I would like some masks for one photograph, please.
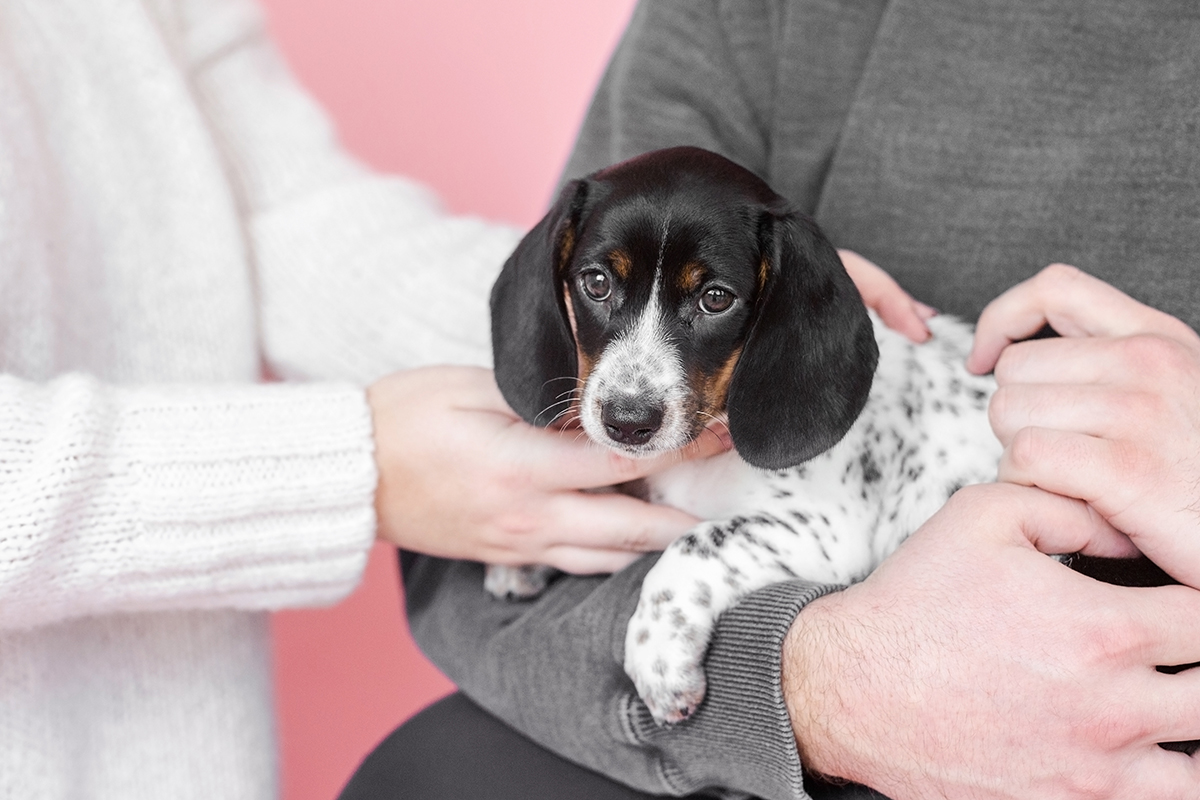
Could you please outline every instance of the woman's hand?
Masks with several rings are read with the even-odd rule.
[[[838,251],[847,272],[855,284],[866,306],[875,311],[886,325],[918,343],[928,340],[930,333],[925,321],[937,314],[935,310],[915,300],[903,290],[895,280],[878,266],[853,251],[840,249]]]
[[[581,574],[617,571],[647,551],[661,550],[698,520],[673,508],[649,504],[621,494],[583,492],[640,478],[683,460],[721,453],[729,448],[726,432],[707,432],[683,450],[649,459],[631,459],[591,443],[577,430],[540,429],[526,424],[506,405],[489,370],[461,367],[437,367],[394,373],[371,386],[367,396],[373,412],[379,480],[376,497],[379,537],[401,547],[433,555],[507,565],[542,564]]]
[[[992,426],[1005,447],[999,478],[1085,500],[1134,541],[1137,547],[1177,580],[1200,588],[1200,337],[1182,321],[1137,302],[1108,284],[1066,265],[1053,265],[994,300],[982,313],[968,367],[979,374],[994,368],[999,388],[989,406]],[[1048,323],[1063,337],[1013,343],[1032,335]]]

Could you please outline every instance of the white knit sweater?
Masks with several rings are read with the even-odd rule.
[[[277,792],[265,608],[335,602],[357,582],[373,537],[374,468],[369,414],[360,386],[393,369],[429,362],[488,363],[486,293],[498,265],[517,240],[514,230],[443,216],[427,193],[411,183],[374,176],[340,153],[325,118],[295,85],[265,40],[260,16],[246,0],[0,0],[0,798],[205,798],[270,798]],[[264,370],[288,380],[264,385]]]

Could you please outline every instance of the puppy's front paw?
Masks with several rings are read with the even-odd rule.
[[[627,629],[624,668],[658,725],[678,723],[692,716],[698,708],[706,693],[706,680],[703,667],[712,621],[701,607],[684,610],[669,588],[651,593],[643,591],[638,607]]]
[[[501,599],[527,599],[540,595],[557,572],[554,568],[538,565],[516,566],[487,565],[484,584],[487,591],[494,596]]]

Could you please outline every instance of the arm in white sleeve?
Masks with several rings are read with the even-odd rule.
[[[373,495],[376,480],[369,413],[361,391],[347,386],[193,386],[165,388],[111,388],[82,376],[67,376],[40,386],[0,375],[0,628],[28,627],[82,615],[150,609],[214,607],[268,608],[335,601],[350,591],[359,579],[374,532]]]
[[[367,382],[395,369],[437,362],[490,365],[490,342],[487,301],[492,282],[520,235],[513,228],[445,214],[428,190],[410,181],[372,174],[340,150],[327,117],[293,79],[267,37],[257,8],[244,0],[203,3],[204,14],[189,22],[187,38],[195,91],[242,198],[259,285],[262,335],[268,362],[277,373],[291,377],[332,377]]]

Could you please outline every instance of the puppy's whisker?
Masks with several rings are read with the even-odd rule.
[[[580,418],[578,414],[573,412],[573,408],[567,408],[555,415],[555,417],[551,419],[547,425],[547,427],[551,426],[560,421],[560,420],[569,423],[573,421],[578,421]]]
[[[544,415],[551,413],[551,410],[558,406],[566,406],[563,410],[556,413],[554,417],[544,424],[547,426],[553,424],[562,414],[567,412],[574,407],[575,398],[567,398],[550,404],[540,411],[534,418],[534,424],[538,424]]]

